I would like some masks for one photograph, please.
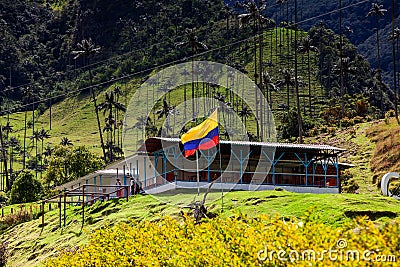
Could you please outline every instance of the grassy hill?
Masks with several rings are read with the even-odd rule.
[[[86,218],[83,228],[81,228],[81,207],[68,206],[66,227],[59,227],[59,220],[58,209],[45,213],[45,228],[40,228],[41,218],[20,224],[1,234],[1,241],[9,241],[10,257],[9,262],[11,266],[35,266],[47,258],[56,255],[60,252],[82,246],[88,242],[88,238],[91,232],[105,225],[112,225],[122,222],[148,220],[153,221],[165,216],[171,216],[179,220],[183,219],[181,212],[188,212],[188,209],[181,208],[163,203],[151,196],[140,196],[130,197],[128,203],[124,200],[112,200],[103,203],[99,202],[85,210]],[[309,212],[320,222],[334,227],[338,227],[358,216],[368,216],[377,223],[387,222],[400,216],[400,207],[397,201],[391,198],[382,197],[378,195],[354,194],[330,195],[300,194],[283,191],[275,191],[249,192],[239,191],[227,193],[224,199],[224,208],[222,212],[220,199],[207,204],[209,211],[224,218],[242,213],[252,217],[262,214],[275,215],[287,219],[293,217],[300,218]],[[193,195],[172,196],[180,199],[192,199]],[[219,195],[221,193],[210,193]]]

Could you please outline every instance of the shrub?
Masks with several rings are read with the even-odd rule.
[[[8,242],[3,242],[0,246],[0,267],[5,267],[8,259],[9,254],[8,249]]]
[[[344,117],[344,118],[340,120],[340,123],[342,127],[348,127],[354,125],[354,121],[348,118],[349,117]]]
[[[6,193],[4,192],[0,192],[0,204],[4,204],[7,203],[8,199],[8,197]]]
[[[351,179],[347,184],[348,185],[343,186],[343,188],[342,188],[344,192],[351,193],[356,193],[356,192],[359,188],[359,186],[356,180],[355,179]]]
[[[38,200],[42,196],[43,192],[43,188],[41,182],[34,178],[33,173],[27,170],[23,170],[18,176],[15,182],[13,183],[10,195],[10,201],[12,204],[21,203],[32,202]]]
[[[9,214],[2,218],[1,223],[3,228],[7,228],[20,223],[26,222],[32,220],[32,214],[30,213],[26,210],[21,210],[13,214]]]
[[[318,222],[311,216],[304,217],[301,221],[294,219],[284,220],[278,217],[271,218],[265,215],[254,218],[249,218],[244,215],[238,215],[226,219],[218,217],[196,225],[192,219],[186,218],[183,223],[168,217],[153,222],[145,221],[128,223],[121,223],[111,227],[107,226],[95,231],[92,235],[88,245],[75,250],[63,251],[59,257],[48,260],[43,266],[179,266],[327,266],[353,266],[360,263],[355,260],[333,261],[327,256],[320,258],[322,251],[333,250],[336,256],[341,254],[345,256],[347,251],[359,251],[361,255],[366,250],[372,250],[371,259],[375,255],[398,255],[398,245],[400,233],[400,221],[378,226],[364,217],[343,226],[338,229]],[[318,255],[318,262],[309,258],[297,259],[289,256],[292,251],[302,252],[312,250]],[[266,250],[270,252],[284,250],[283,259],[278,259],[275,252],[271,259],[265,260]]]

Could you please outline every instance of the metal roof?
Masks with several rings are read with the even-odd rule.
[[[261,142],[239,141],[231,141],[221,140],[220,143],[223,144],[231,145],[231,144],[235,145],[252,146],[261,146],[275,148],[289,148],[296,149],[321,150],[347,151],[346,150],[346,149],[336,147],[328,145],[316,144],[304,144],[288,143],[266,142]],[[175,143],[179,143],[181,139],[177,138],[172,138],[156,137],[152,137],[147,140],[152,139],[154,139],[169,142]]]

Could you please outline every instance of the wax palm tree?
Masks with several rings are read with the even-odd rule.
[[[106,124],[111,128],[109,132],[110,134],[108,141],[114,142],[113,141],[113,129],[115,129],[116,125],[116,119],[115,121],[114,110],[117,114],[120,111],[126,112],[126,107],[121,103],[117,102],[116,99],[114,91],[110,91],[105,93],[105,99],[103,103],[99,104],[98,109],[99,110],[103,110],[103,115],[105,116],[108,111],[108,115],[106,119]],[[113,154],[116,150],[113,145],[108,145],[109,159],[111,162],[113,159]]]
[[[272,93],[273,91],[276,92],[278,91],[278,87],[276,83],[274,82],[272,78],[266,70],[263,74],[263,82],[265,89],[266,87],[267,96],[267,100],[268,98],[268,93],[269,95],[269,100],[268,100],[269,104],[270,108],[272,108]]]
[[[375,16],[376,32],[376,40],[377,50],[378,70],[378,78],[381,82],[382,78],[381,74],[380,55],[380,49],[379,28],[379,17],[384,16],[384,15],[387,10],[383,8],[383,5],[379,5],[376,3],[372,3],[372,6],[370,10],[367,14],[367,16]],[[384,110],[383,107],[383,90],[381,86],[379,86],[380,97],[381,105],[381,114],[383,118],[383,115]]]
[[[54,150],[52,146],[48,143],[46,146],[46,147],[43,152],[43,156],[48,157],[50,157],[53,153]],[[72,146],[72,143],[68,140],[71,144]]]
[[[35,165],[34,165],[36,177],[37,178],[38,159],[38,141],[41,139],[40,132],[41,131],[35,130],[32,136],[30,136],[31,141],[33,142],[33,146],[35,147]]]
[[[9,133],[13,131],[13,127],[8,120],[5,126],[1,126],[3,127],[3,132],[5,135],[5,139],[8,139]]]
[[[294,39],[294,72],[295,86],[296,106],[298,123],[299,143],[303,143],[303,124],[301,110],[300,106],[299,89],[298,72],[298,68],[297,64],[298,60],[297,56],[298,44],[297,36],[298,30],[298,4],[297,0],[294,0],[295,7],[294,8],[295,15],[294,26],[294,34],[295,32]]]
[[[26,147],[27,131],[28,125],[27,117],[28,109],[28,104],[30,100],[33,96],[33,92],[31,88],[32,87],[27,87],[23,89],[23,98],[25,103],[24,114],[24,128],[23,147],[23,169],[25,169],[26,165],[26,158],[27,154]]]
[[[67,138],[69,137],[62,137],[61,140],[60,145],[65,146],[73,146],[73,144],[71,140],[69,139]]]
[[[310,56],[310,52],[314,52],[317,53],[319,52],[318,48],[312,45],[312,41],[310,37],[307,35],[307,36],[302,38],[300,44],[298,48],[298,52],[307,54],[307,58],[308,78],[308,86],[309,106],[309,111],[311,115],[312,106],[311,101],[311,73]]]
[[[258,85],[262,93],[262,71],[263,73],[262,66],[263,54],[262,56],[263,49],[263,45],[262,22],[268,19],[261,14],[266,9],[266,5],[259,0],[258,4],[253,0],[249,1],[241,4],[241,5],[245,10],[247,12],[238,16],[240,24],[244,25],[252,23],[253,25],[254,34],[258,33],[258,38],[256,39],[254,36],[254,77],[256,85],[257,83],[257,78],[259,78],[259,82]],[[256,107],[256,116],[260,118],[261,130],[261,136],[263,136],[263,120],[262,122],[263,115],[259,116],[263,109],[262,105],[262,101],[260,101],[260,114],[258,108],[258,104]],[[257,70],[257,39],[259,45],[259,57],[258,68]],[[255,93],[256,103],[258,103],[258,88],[255,88]],[[257,122],[257,136],[260,136],[260,128]]]
[[[97,46],[93,43],[91,39],[83,39],[80,43],[76,44],[78,49],[72,52],[73,55],[75,55],[74,59],[76,59],[82,57],[86,60],[86,64],[88,68],[89,72],[90,91],[91,93],[92,100],[94,104],[94,108],[96,116],[100,140],[103,154],[104,162],[107,163],[107,159],[105,150],[104,143],[101,126],[98,111],[96,95],[94,88],[92,84],[92,74],[90,61],[91,57],[98,53],[99,53],[101,48]]]
[[[154,113],[158,115],[158,119],[162,118],[163,117],[167,117],[169,113],[172,108],[169,104],[165,98],[164,98],[162,107],[160,107],[162,108],[158,110]]]
[[[10,155],[10,177],[13,177],[13,165],[14,157],[13,159],[15,149],[18,149],[20,145],[19,141],[15,136],[11,136],[8,141],[8,144],[10,148],[9,157]]]
[[[205,43],[199,41],[196,32],[197,34],[197,29],[195,28],[186,28],[185,31],[186,41],[182,42],[178,42],[174,45],[178,48],[186,48],[190,47],[192,56],[192,100],[195,98],[194,79],[194,56],[201,49],[205,50],[209,49]],[[195,107],[194,105],[195,101],[192,101],[192,111],[193,120],[195,120]]]
[[[400,123],[400,119],[399,121],[398,113],[397,84],[397,77],[396,72],[397,74],[396,59],[396,43],[400,38],[400,30],[399,28],[395,28],[395,0],[392,0],[392,32],[389,38],[390,41],[391,39],[392,44],[392,48],[393,68],[393,72],[394,96],[395,116],[398,123],[399,125]]]
[[[239,111],[239,115],[244,121],[244,123],[247,130],[247,118],[252,115],[251,110],[250,110],[245,106]]]
[[[51,137],[47,130],[44,130],[43,128],[39,131],[39,135],[41,143],[41,153],[42,153],[41,155],[43,155],[44,149],[44,140],[49,138]],[[41,172],[43,168],[43,157],[41,156]]]
[[[281,69],[280,71],[283,77],[283,80],[278,81],[277,85],[280,87],[282,86],[286,86],[287,96],[287,107],[289,111],[290,105],[290,86],[294,86],[295,84],[295,83],[292,70],[284,68],[285,69]]]
[[[4,172],[6,181],[6,191],[11,190],[11,186],[8,173],[7,160],[7,145],[4,139],[2,127],[0,124],[0,147],[2,154],[2,159],[4,168]]]

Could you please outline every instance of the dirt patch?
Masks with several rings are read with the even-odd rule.
[[[345,211],[345,216],[349,217],[350,218],[354,218],[363,216],[367,216],[372,220],[376,220],[382,217],[386,217],[393,218],[397,217],[397,213],[396,212],[388,211],[371,211],[367,210],[365,211],[351,210],[347,210],[349,211]]]

